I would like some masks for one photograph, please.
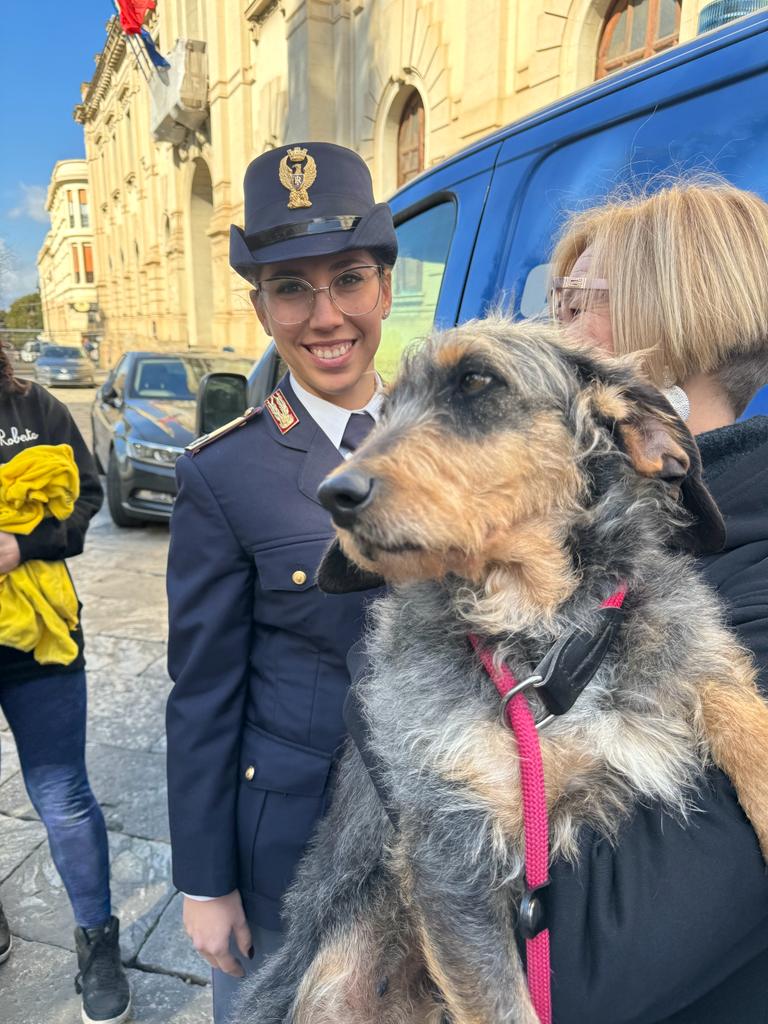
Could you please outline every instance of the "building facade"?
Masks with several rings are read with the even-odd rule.
[[[703,2],[694,0],[485,0],[482,4],[439,0],[225,0],[211,5],[200,0],[162,0],[146,24],[172,68],[159,72],[148,61],[139,40],[124,35],[114,17],[92,81],[84,85],[75,117],[83,125],[93,213],[94,243],[106,363],[127,348],[233,348],[255,356],[266,342],[249,303],[247,285],[228,268],[229,224],[242,222],[241,183],[248,161],[265,150],[289,141],[332,140],[356,149],[370,165],[377,195],[383,198],[420,171],[510,122],[598,78],[694,36]]]
[[[60,160],[54,167],[47,194],[45,207],[52,223],[37,258],[45,338],[54,343],[79,346],[85,343],[90,348],[99,342],[98,285],[95,269],[91,202],[86,160]]]

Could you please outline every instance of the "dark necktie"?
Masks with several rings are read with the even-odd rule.
[[[363,442],[375,424],[374,420],[369,412],[351,413],[341,441],[340,448],[349,452],[354,452]]]

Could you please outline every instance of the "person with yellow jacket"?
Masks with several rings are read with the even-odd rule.
[[[68,410],[41,386],[16,378],[7,355],[0,350],[0,707],[14,736],[27,792],[48,833],[51,854],[69,896],[74,915],[78,970],[75,984],[83,999],[82,1016],[85,1024],[120,1024],[130,1016],[130,992],[120,956],[118,920],[111,913],[107,832],[102,812],[91,791],[85,765],[86,682],[82,632],[76,598],[63,561],[82,552],[88,523],[102,505],[102,491],[93,460]],[[10,929],[0,906],[0,961],[6,959],[11,949]]]

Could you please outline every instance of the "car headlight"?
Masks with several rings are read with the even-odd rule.
[[[155,465],[170,467],[174,466],[179,456],[183,453],[183,449],[166,445],[128,440],[127,445],[127,452],[130,457],[138,461]]]

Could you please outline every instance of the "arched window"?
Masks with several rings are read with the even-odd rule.
[[[397,142],[398,173],[397,186],[401,186],[421,172],[424,168],[424,108],[419,92],[414,89],[406,102],[401,115],[398,129]]]
[[[597,79],[665,50],[678,42],[681,8],[681,0],[616,0],[610,6],[603,27],[598,48],[596,75]]]

